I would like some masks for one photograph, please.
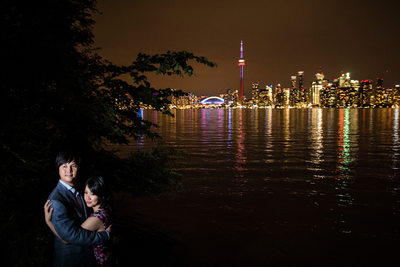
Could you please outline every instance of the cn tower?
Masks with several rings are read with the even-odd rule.
[[[243,57],[243,41],[241,41],[240,54],[240,58],[238,62],[238,65],[240,69],[240,101],[244,100],[243,99],[243,77],[245,61]]]

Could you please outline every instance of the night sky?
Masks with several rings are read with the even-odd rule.
[[[118,64],[129,64],[139,52],[152,54],[165,52],[186,50],[205,57],[218,64],[218,68],[209,68],[194,64],[196,77],[186,78],[159,76],[150,76],[153,86],[181,89],[199,95],[217,95],[229,89],[239,89],[239,68],[237,64],[239,57],[240,41],[244,40],[244,56],[246,63],[244,70],[245,95],[249,96],[252,81],[258,81],[260,85],[281,83],[283,87],[290,87],[290,75],[296,75],[299,70],[304,70],[305,86],[309,86],[315,74],[321,67],[327,79],[332,80],[344,72],[350,72],[352,80],[375,79],[379,76],[383,78],[385,88],[400,83],[400,20],[399,16],[400,6],[397,1],[348,0],[344,1],[318,0],[282,0],[278,1],[256,0],[239,1],[211,0],[194,1],[188,0],[164,0],[142,1],[117,0],[109,1],[99,0],[99,9],[102,14],[94,16],[97,22],[94,31],[96,39],[96,45],[102,48],[100,54]]]

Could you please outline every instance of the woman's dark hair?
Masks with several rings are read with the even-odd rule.
[[[100,207],[105,209],[109,212],[111,212],[112,211],[111,206],[111,194],[102,176],[91,176],[85,183],[93,194],[97,196],[99,201]]]
[[[73,151],[60,151],[57,155],[56,157],[55,164],[57,168],[57,169],[62,165],[73,161],[79,166],[81,163],[81,159],[80,155]]]

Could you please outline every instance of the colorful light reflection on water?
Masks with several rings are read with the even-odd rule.
[[[231,210],[243,212],[254,212],[254,216],[265,222],[263,212],[267,212],[275,223],[281,227],[292,225],[303,227],[305,231],[320,231],[325,233],[332,231],[345,235],[379,236],[399,238],[400,192],[399,161],[400,163],[399,109],[261,109],[257,110],[235,109],[203,109],[201,110],[174,110],[175,117],[171,118],[148,110],[143,111],[143,117],[160,125],[158,132],[163,138],[163,143],[186,151],[188,156],[181,162],[179,171],[183,174],[183,181],[187,197],[201,195],[204,200],[215,198],[228,201]],[[145,149],[155,145],[149,139],[132,144],[130,148],[121,150],[121,156],[128,154],[130,149]],[[263,208],[274,203],[287,213],[267,211]],[[221,212],[220,207],[229,206],[215,203],[215,213]],[[364,226],[366,218],[370,221],[368,227]]]

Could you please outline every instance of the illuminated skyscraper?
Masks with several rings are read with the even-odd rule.
[[[297,77],[294,75],[290,77],[292,78],[291,79],[292,89],[296,88],[296,81]]]
[[[367,107],[372,106],[373,102],[373,84],[372,80],[361,80],[358,95],[359,101],[358,106],[361,107]]]
[[[259,83],[257,82],[253,82],[252,85],[252,93],[251,91],[252,96],[251,100],[252,104],[257,105],[259,102]]]
[[[268,86],[267,84],[265,88],[266,94],[266,102],[268,106],[272,106],[273,104],[273,92],[272,85]]]
[[[299,95],[299,91],[296,87],[297,76],[296,75],[292,75],[291,78],[291,84],[292,86],[290,92],[289,102],[291,106],[295,106],[298,101]]]
[[[395,86],[393,90],[393,103],[394,107],[399,107],[400,105],[400,85],[395,85]]]
[[[298,81],[299,87],[298,87],[300,91],[303,87],[303,81],[304,71],[298,71]]]
[[[343,72],[339,78],[339,87],[351,87],[351,79],[350,74],[348,71],[345,75]]]
[[[298,99],[298,104],[303,107],[308,104],[308,100],[309,98],[308,94],[308,90],[303,87],[303,83],[304,71],[298,71],[298,94],[299,92]]]
[[[243,41],[241,41],[240,54],[240,58],[238,62],[238,65],[240,69],[240,101],[244,100],[243,99],[243,73],[244,69],[245,61],[243,57]]]
[[[311,91],[310,92],[310,104],[313,106],[321,106],[321,92],[325,90],[326,86],[328,85],[328,81],[323,78],[325,77],[322,71],[322,69],[321,68],[319,72],[315,74],[316,78],[317,79],[313,82],[312,83]]]

